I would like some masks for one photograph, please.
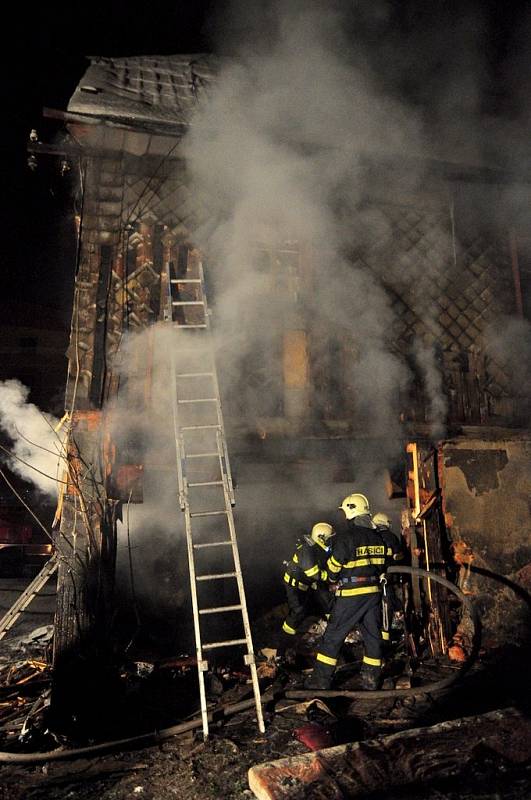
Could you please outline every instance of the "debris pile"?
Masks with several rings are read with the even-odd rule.
[[[10,749],[16,744],[28,744],[36,725],[42,719],[42,715],[49,703],[50,666],[41,660],[28,659],[4,664],[0,666],[0,749]]]
[[[65,800],[74,793],[81,800],[97,796],[105,800],[127,800],[134,795],[156,800],[174,795],[209,800],[220,797],[236,800],[254,795],[265,798],[346,797],[364,791],[392,791],[392,787],[418,781],[425,759],[414,756],[431,744],[429,763],[430,779],[437,780],[451,760],[453,770],[466,769],[468,776],[490,769],[503,773],[508,799],[513,786],[523,785],[528,777],[524,762],[529,755],[528,726],[515,710],[495,711],[480,698],[490,697],[499,706],[502,702],[491,684],[486,685],[482,661],[470,670],[462,689],[454,684],[440,691],[424,693],[423,689],[461,670],[449,657],[409,659],[402,629],[392,631],[385,688],[395,689],[406,678],[411,694],[360,692],[359,669],[362,644],[355,632],[344,647],[335,696],[321,698],[297,696],[324,626],[316,623],[300,638],[291,663],[279,662],[274,647],[260,648],[256,654],[267,731],[262,735],[257,732],[250,670],[229,662],[213,664],[206,677],[211,739],[201,742],[201,723],[198,719],[196,657],[185,653],[160,661],[141,654],[120,669],[122,723],[115,742],[91,743],[77,751],[65,750],[71,745],[46,733],[46,711],[49,703],[50,667],[34,654],[45,652],[51,633],[46,626],[9,643],[9,652],[0,663],[0,748],[24,759],[41,750],[42,770],[30,771],[25,764],[5,764],[1,767],[1,779],[11,800],[52,790],[55,800]],[[263,631],[259,641],[274,643],[278,620],[273,620]],[[402,753],[388,781],[384,758],[392,765],[395,753]],[[470,797],[437,789],[442,800]],[[464,755],[453,761],[444,748],[448,745]],[[516,756],[509,754],[507,742],[518,739]],[[342,765],[342,777],[326,768],[336,763]],[[470,724],[484,739],[469,735]],[[383,783],[371,784],[381,774]],[[365,772],[359,772],[362,755]],[[102,730],[102,739],[111,738]]]

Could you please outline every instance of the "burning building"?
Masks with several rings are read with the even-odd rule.
[[[292,52],[274,60],[259,54],[255,64],[226,63],[207,55],[92,59],[65,112],[46,111],[65,125],[69,136],[58,148],[78,174],[78,253],[66,399],[72,427],[58,548],[61,555],[55,649],[58,676],[71,670],[86,642],[106,647],[105,633],[113,613],[117,542],[122,588],[153,607],[187,608],[188,595],[169,380],[163,357],[178,342],[167,335],[169,322],[183,329],[204,326],[202,290],[206,291],[229,450],[238,499],[235,516],[250,607],[258,611],[278,588],[281,558],[288,555],[295,531],[321,519],[331,520],[342,497],[355,489],[367,493],[373,505],[399,519],[419,566],[453,574],[465,590],[480,593],[492,635],[503,634],[506,606],[519,609],[506,586],[529,587],[530,486],[528,417],[529,265],[528,184],[515,173],[486,164],[479,154],[425,146],[413,121],[390,100],[373,109],[371,92],[350,73],[341,73],[342,94],[337,93],[339,62],[334,61],[313,98],[311,79],[301,78]],[[438,612],[430,634],[433,652],[446,651],[452,634],[444,620],[444,602],[433,597]],[[490,572],[504,582],[503,597],[483,582]],[[354,90],[356,106],[342,102]]]

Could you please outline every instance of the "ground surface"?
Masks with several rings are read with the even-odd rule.
[[[247,784],[247,769],[255,763],[307,751],[306,747],[292,737],[297,723],[294,719],[277,717],[264,736],[259,736],[249,719],[235,719],[230,726],[214,733],[208,744],[199,743],[191,737],[167,742],[157,746],[132,752],[118,753],[95,759],[62,764],[51,764],[46,771],[42,768],[3,767],[1,773],[0,800],[94,800],[129,800],[136,797],[148,800],[167,800],[171,798],[196,798],[200,800],[241,800],[252,797]],[[414,786],[378,795],[378,800],[498,800],[526,800],[530,797],[531,773],[527,768],[512,768],[485,755],[465,776],[424,786]]]
[[[187,734],[147,747],[83,760],[50,763],[47,767],[0,765],[0,800],[112,800],[185,798],[234,800],[252,797],[247,782],[247,771],[253,764],[309,751],[299,739],[301,730],[311,721],[330,731],[332,742],[356,741],[509,705],[523,706],[528,685],[528,656],[514,647],[483,657],[463,686],[443,695],[423,695],[416,698],[327,702],[333,717],[313,706],[309,708],[281,699],[268,705],[266,735],[259,734],[252,712],[242,713],[212,728],[211,740],[203,744],[200,732]],[[528,768],[513,766],[480,751],[476,763],[463,776],[431,785],[409,787],[378,796],[378,800],[527,800],[531,797],[531,775]],[[185,693],[194,696],[195,668],[161,666],[144,675],[140,664],[135,675],[128,675],[131,708],[142,701],[142,711],[123,724],[122,737],[138,732],[139,718],[145,729],[179,722],[173,698]],[[52,582],[0,647],[0,665],[11,660],[42,656],[46,648],[38,643],[23,644],[30,632],[51,622],[54,603]],[[225,682],[212,683],[211,702],[232,702],[250,693],[243,674]],[[0,615],[6,611],[28,580],[1,578],[0,583]],[[257,647],[267,643],[268,632],[279,626],[275,614],[255,627]],[[436,679],[455,667],[448,663],[428,663],[424,665],[424,679]],[[355,667],[349,680],[352,688],[357,688],[358,676]],[[14,740],[13,749],[31,750],[34,744],[22,745]],[[287,673],[288,682],[298,682],[299,673]],[[48,740],[48,748],[58,744]]]

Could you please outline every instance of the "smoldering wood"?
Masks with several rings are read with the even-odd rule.
[[[323,798],[338,800],[360,797],[396,786],[427,782],[460,774],[470,766],[481,750],[490,752],[512,764],[524,764],[531,756],[531,721],[515,708],[509,708],[480,715],[443,722],[427,728],[418,728],[373,739],[329,748],[312,753],[281,759],[252,767],[249,771],[249,786],[259,800],[315,800]]]

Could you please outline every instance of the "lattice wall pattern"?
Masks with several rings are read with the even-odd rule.
[[[353,259],[353,266],[371,272],[389,295],[393,318],[388,338],[390,348],[402,356],[409,354],[416,341],[448,354],[438,362],[444,364],[445,380],[449,394],[456,382],[455,373],[468,370],[463,364],[481,364],[481,376],[473,378],[491,403],[511,395],[510,376],[503,364],[484,357],[485,344],[483,336],[485,328],[501,314],[513,313],[514,305],[510,259],[506,242],[495,233],[459,225],[459,218],[452,222],[448,205],[425,207],[394,203],[375,203],[370,205],[381,221],[374,230],[365,231],[361,239],[364,243]],[[136,163],[136,171],[126,175],[125,209],[129,219],[144,218],[167,225],[176,238],[189,242],[200,225],[204,234],[209,218],[208,209],[199,206],[188,185],[183,171],[165,164],[159,172],[145,166],[145,173]],[[462,365],[453,369],[448,368],[449,363]]]
[[[199,226],[206,226],[209,212],[200,205],[187,184],[183,170],[169,164],[162,166],[157,172],[157,167],[152,165],[144,174],[138,171],[131,173],[126,174],[125,210],[124,221],[129,223],[147,219],[166,225],[176,237],[190,240]]]
[[[453,238],[451,217],[447,208],[425,210],[406,205],[382,204],[377,207],[387,222],[382,239],[365,247],[355,260],[356,266],[370,270],[384,286],[390,298],[394,315],[390,339],[397,352],[406,353],[416,338],[427,344],[437,344],[443,351],[471,352],[484,349],[483,330],[500,314],[512,312],[514,307],[508,249],[504,244],[477,230],[460,230],[457,222],[457,235]],[[508,374],[503,365],[490,360],[485,373],[486,391],[495,398],[510,394]]]

